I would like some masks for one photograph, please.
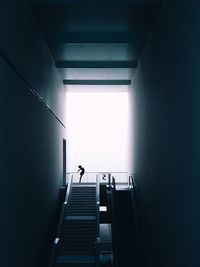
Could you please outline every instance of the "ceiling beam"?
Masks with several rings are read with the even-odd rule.
[[[101,8],[107,8],[111,7],[117,8],[115,7],[121,8],[123,7],[131,9],[140,8],[146,8],[150,7],[153,8],[157,8],[161,6],[162,2],[161,0],[145,0],[141,1],[135,0],[127,1],[121,0],[115,1],[117,0],[98,0],[100,1],[88,0],[83,1],[81,0],[51,0],[47,1],[39,0],[32,0],[31,5],[36,8],[39,6],[40,8],[43,7],[62,8],[76,7],[80,7]]]
[[[56,67],[59,68],[137,68],[137,61],[133,60],[124,61],[116,60],[107,61],[101,60],[84,61],[80,61],[76,60],[78,61],[56,61]]]
[[[133,42],[142,40],[147,38],[147,32],[139,31],[67,31],[59,32],[59,30],[57,31],[53,31],[49,33],[46,33],[45,37],[48,42],[63,43],[133,43]]]
[[[131,84],[131,80],[63,80],[63,84],[66,85],[129,85]]]

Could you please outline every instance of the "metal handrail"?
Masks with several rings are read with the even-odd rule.
[[[85,174],[90,173],[95,174],[110,173],[115,173],[128,174],[128,172],[120,172],[116,171],[118,172],[114,171],[97,171],[95,172],[85,172]],[[66,174],[77,174],[77,172],[66,172]]]
[[[73,175],[72,175],[69,180],[67,188],[67,190],[64,203],[62,205],[60,215],[57,231],[56,236],[54,240],[52,249],[50,258],[49,267],[53,267],[55,255],[56,253],[56,249],[58,244],[60,240],[62,229],[63,222],[66,208],[68,204],[69,196],[71,190],[73,178]]]
[[[115,191],[116,189],[116,184],[114,176],[112,176],[112,186]]]
[[[132,187],[130,186],[135,187],[134,181],[134,177],[135,176],[131,175],[129,177],[129,186]]]
[[[95,254],[96,260],[96,267],[99,267],[100,265],[99,257],[100,251],[100,228],[99,230],[100,224],[100,218],[99,211],[100,201],[100,197],[99,180],[99,176],[97,173],[96,178],[96,240],[95,244],[96,248],[96,256]]]
[[[73,181],[73,175],[72,175],[69,180],[67,187],[66,195],[65,196],[65,200],[62,206],[61,211],[60,219],[59,221],[57,233],[56,237],[57,241],[59,241],[62,229],[63,221],[64,216],[67,205],[68,205],[69,197],[70,194]]]
[[[69,179],[68,186],[67,185],[67,190],[65,199],[65,203],[68,204],[69,200],[69,197],[71,190],[73,182],[73,173],[72,175]]]

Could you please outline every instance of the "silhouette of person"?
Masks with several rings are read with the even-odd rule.
[[[80,165],[77,167],[79,168],[77,172],[81,171],[80,172],[79,184],[80,182],[81,184],[81,179],[85,172],[85,169]]]

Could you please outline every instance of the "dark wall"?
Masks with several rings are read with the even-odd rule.
[[[199,164],[200,144],[200,104],[200,59],[200,37],[199,32],[200,18],[199,14],[200,4],[196,1],[172,1],[163,1],[160,16],[155,27],[149,37],[149,41],[146,47],[138,68],[132,82],[131,94],[134,111],[134,151],[135,159],[133,165],[141,203],[143,203],[146,227],[147,253],[147,266],[171,267],[176,266],[186,267],[191,266],[199,266],[200,262],[198,249],[200,242],[200,216],[199,212],[200,194]]]
[[[48,254],[52,238],[54,222],[56,218],[59,195],[59,189],[62,185],[63,173],[63,140],[66,136],[64,125],[65,121],[64,114],[64,103],[65,95],[61,80],[57,72],[28,4],[23,1],[14,1],[7,4],[1,2],[0,15],[0,34],[1,38],[0,47],[0,103],[1,125],[0,138],[1,142],[0,159],[1,164],[0,197],[1,216],[0,227],[0,263],[1,267],[17,266],[42,267],[47,266]]]
[[[9,58],[10,62],[14,64],[15,68],[19,71],[30,85],[32,87],[36,90],[45,102],[58,117],[65,121],[64,114],[65,113],[62,105],[59,104],[63,102],[63,95],[65,91],[61,81],[61,78],[56,70],[43,36],[43,34],[40,30],[40,26],[35,18],[31,5],[28,0],[11,0],[7,4],[5,0],[0,2],[0,31],[1,35],[0,50],[3,54]]]

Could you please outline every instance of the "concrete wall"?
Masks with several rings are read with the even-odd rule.
[[[2,1],[0,5],[0,82],[1,93],[0,102],[1,125],[0,138],[1,142],[0,157],[1,174],[0,185],[0,208],[1,212],[0,231],[0,266],[34,267],[47,266],[48,254],[58,207],[59,189],[62,185],[63,171],[63,140],[66,136],[65,130],[64,106],[65,92],[60,78],[57,72],[30,8],[26,1],[12,1],[6,4]]]
[[[195,267],[200,265],[199,251],[200,239],[200,216],[199,212],[200,194],[199,164],[200,144],[200,104],[200,55],[199,51],[200,43],[200,36],[199,32],[200,18],[199,14],[200,4],[196,1],[181,1],[167,0],[162,3],[161,13],[157,25],[151,34],[138,68],[132,82],[131,95],[133,104],[135,121],[134,126],[134,171],[140,200],[143,204],[146,227],[147,257],[147,266],[171,267],[176,266],[186,267],[191,266]]]

